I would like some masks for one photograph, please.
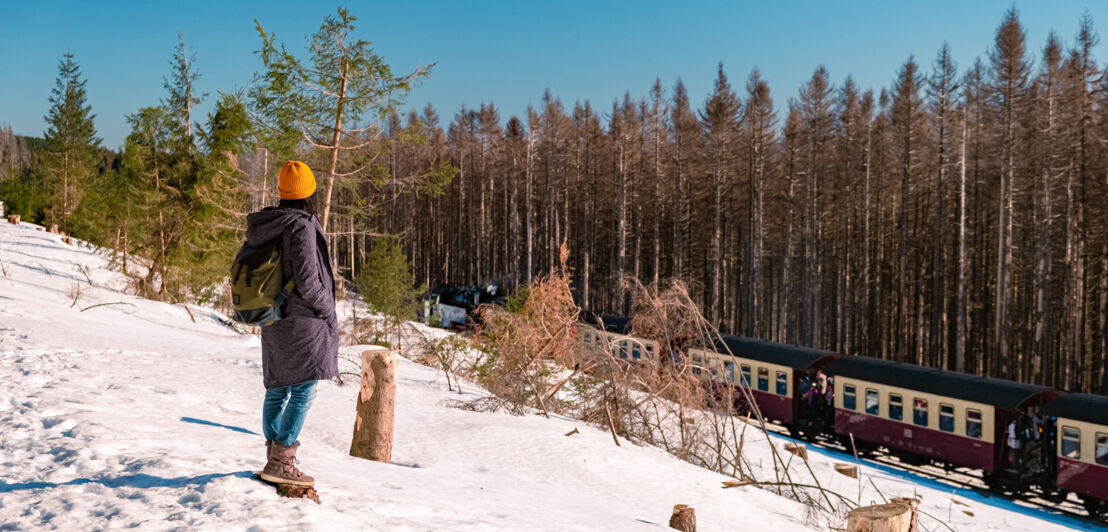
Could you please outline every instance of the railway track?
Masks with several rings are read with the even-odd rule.
[[[883,447],[877,450],[860,454],[858,458],[866,465],[876,465],[906,473],[957,489],[971,490],[981,499],[997,499],[1007,501],[1026,509],[1034,509],[1037,516],[1065,526],[1077,525],[1087,530],[1108,529],[1108,520],[1090,517],[1082,504],[1070,493],[1064,501],[1057,502],[1046,499],[1042,494],[1032,491],[1019,494],[993,489],[984,481],[980,472],[964,468],[948,469],[935,465],[906,463]],[[784,426],[767,421],[766,426],[770,432],[782,438],[818,447],[827,452],[840,454],[836,458],[849,462],[855,459],[851,451],[837,441],[822,435],[810,440],[794,438]]]

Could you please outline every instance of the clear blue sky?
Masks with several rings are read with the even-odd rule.
[[[205,116],[218,94],[247,86],[261,64],[255,53],[261,43],[252,25],[255,17],[292,50],[301,51],[324,17],[343,4],[358,17],[358,37],[369,40],[397,73],[437,61],[432,77],[412,92],[407,102],[416,108],[432,102],[446,125],[463,104],[471,107],[493,100],[505,119],[539,103],[546,87],[567,104],[586,99],[605,112],[624,92],[643,97],[657,76],[669,90],[682,77],[696,106],[707,97],[719,60],[739,90],[754,66],[761,69],[780,109],[820,63],[826,65],[837,84],[851,73],[863,88],[888,87],[902,61],[913,53],[927,72],[940,45],[947,40],[961,69],[985,54],[1006,9],[1015,4],[1028,31],[1028,49],[1037,60],[1049,30],[1056,30],[1067,44],[1072,43],[1081,14],[1087,9],[1108,41],[1108,3],[1099,0],[1011,1],[1006,0],[689,2],[633,1],[523,1],[349,2],[341,4],[307,1],[137,1],[121,2],[5,0],[0,27],[0,124],[10,124],[18,134],[41,136],[60,57],[71,50],[81,64],[98,130],[107,147],[120,146],[128,131],[124,116],[159,101],[179,31],[196,55],[200,90],[210,93],[199,111]],[[1096,51],[1100,60],[1108,60],[1102,43]]]

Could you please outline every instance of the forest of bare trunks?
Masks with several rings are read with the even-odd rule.
[[[1080,21],[1071,43],[1052,33],[1045,44],[1031,45],[1014,10],[1002,19],[990,49],[972,65],[957,66],[944,44],[929,65],[909,56],[886,88],[864,89],[847,76],[838,82],[821,66],[795,94],[775,98],[757,70],[736,87],[721,66],[711,94],[697,106],[679,80],[671,89],[657,82],[643,99],[626,96],[601,110],[584,101],[569,108],[547,91],[539,107],[504,122],[492,103],[461,111],[445,126],[431,108],[391,121],[393,136],[408,127],[422,128],[431,141],[394,150],[386,162],[394,176],[423,172],[446,160],[459,167],[459,174],[440,197],[393,193],[379,211],[378,230],[406,233],[406,246],[420,281],[478,284],[494,278],[523,283],[555,266],[559,242],[568,243],[579,305],[589,310],[628,313],[622,280],[631,275],[649,286],[677,277],[691,284],[696,298],[723,330],[766,339],[1019,380],[1077,391],[1108,392],[1108,333],[1108,81],[1091,52],[1099,39],[1089,16]],[[338,261],[352,265],[364,247],[356,232],[336,238]],[[353,222],[340,206],[335,215],[335,231]]]

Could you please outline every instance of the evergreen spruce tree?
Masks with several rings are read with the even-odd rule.
[[[409,91],[412,81],[428,77],[430,67],[417,69],[407,76],[395,76],[387,63],[372,50],[371,42],[353,37],[357,18],[344,8],[339,8],[336,16],[327,16],[319,30],[311,39],[310,58],[304,62],[275,42],[275,35],[266,33],[256,20],[256,27],[263,41],[261,54],[267,71],[264,75],[269,91],[262,92],[263,100],[259,102],[262,114],[277,126],[290,127],[292,117],[305,143],[326,153],[328,160],[325,171],[321,173],[321,219],[324,229],[328,231],[335,178],[357,175],[376,166],[349,161],[343,156],[342,166],[351,166],[340,174],[340,156],[369,145],[374,139],[365,139],[364,133],[375,128],[376,122],[384,119]],[[283,140],[288,140],[288,130],[276,133]],[[363,119],[370,119],[370,126],[359,127]]]
[[[189,55],[183,35],[178,33],[179,44],[170,61],[172,69],[171,77],[163,80],[163,86],[168,92],[167,98],[163,100],[163,106],[168,110],[180,126],[179,133],[192,140],[194,133],[193,129],[192,112],[195,107],[201,103],[206,94],[197,92],[194,87],[199,74],[194,67],[195,55]]]
[[[48,220],[60,224],[62,231],[68,231],[68,219],[76,209],[86,182],[94,173],[96,158],[101,139],[97,137],[90,106],[86,102],[85,80],[81,79],[80,69],[71,52],[67,52],[60,61],[56,83],[49,99],[51,106],[45,118],[48,125],[44,133],[48,151],[45,158],[45,176],[51,199],[48,211]]]
[[[377,240],[369,254],[356,280],[356,284],[364,301],[375,311],[388,317],[390,326],[394,329],[395,338],[397,343],[394,347],[399,347],[399,326],[405,320],[415,319],[419,304],[419,296],[427,290],[426,286],[415,287],[415,279],[412,268],[399,240],[393,237],[382,237]]]

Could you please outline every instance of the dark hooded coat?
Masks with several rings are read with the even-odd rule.
[[[335,308],[335,284],[326,241],[322,227],[316,217],[298,209],[270,207],[247,216],[247,243],[255,247],[280,237],[282,265],[286,280],[290,276],[295,279],[295,287],[284,304],[282,319],[262,329],[262,352],[263,382],[266,389],[288,386],[315,380],[327,380],[337,376],[338,335]]]

